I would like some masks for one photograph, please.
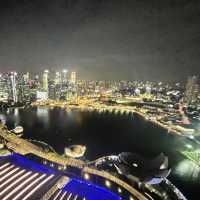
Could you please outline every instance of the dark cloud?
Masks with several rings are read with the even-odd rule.
[[[200,60],[200,4],[198,0],[166,0],[164,1],[156,0],[48,0],[5,0],[1,2],[0,17],[0,69],[5,70],[15,69],[20,70],[37,71],[47,68],[55,68],[59,69],[67,67],[76,69],[82,78],[96,79],[128,79],[171,80],[182,79],[191,74],[196,74],[200,72],[199,66]]]

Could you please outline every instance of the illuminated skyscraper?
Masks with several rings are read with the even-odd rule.
[[[8,101],[9,91],[8,77],[7,73],[6,75],[0,74],[0,101],[6,102]]]
[[[76,83],[76,72],[71,72],[70,81],[73,85],[74,84]]]
[[[61,73],[60,72],[56,72],[55,77],[55,81],[54,79],[55,85],[62,83],[61,82]]]
[[[188,104],[195,103],[198,101],[199,89],[199,80],[197,76],[192,76],[188,78],[186,86],[185,94],[184,98],[184,102]]]
[[[47,71],[46,69],[43,74],[43,88],[47,93],[48,89],[48,81],[49,77],[48,79],[49,73],[48,69]]]
[[[20,75],[19,75],[17,79],[17,88],[18,102],[29,103],[31,102],[32,89],[31,88],[33,84],[32,81],[30,81],[29,77],[29,73],[24,74]]]
[[[29,80],[29,72],[27,72],[27,73],[23,75],[24,82],[26,82],[26,84]]]
[[[67,81],[67,76],[68,70],[65,69],[61,72],[63,72],[62,81],[64,83],[68,82]]]
[[[52,80],[50,80],[48,86],[49,87],[48,90],[48,95],[49,99],[56,99],[56,85],[58,85],[54,83],[56,82]]]
[[[11,85],[10,83],[11,89],[10,87],[11,91],[11,95],[12,101],[16,103],[18,101],[17,94],[17,86],[16,81],[17,73],[15,72],[11,72],[10,75],[10,81]]]

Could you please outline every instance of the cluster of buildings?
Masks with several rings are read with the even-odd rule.
[[[3,74],[0,74],[0,102],[11,103],[15,104],[18,103],[28,104],[37,100],[46,100],[50,99],[55,100],[71,100],[79,98],[77,97],[100,98],[98,99],[108,98],[112,99],[133,98],[137,97],[143,100],[162,103],[170,102],[174,104],[179,104],[195,106],[199,105],[200,101],[200,97],[199,93],[200,87],[198,75],[189,77],[186,83],[182,83],[178,82],[174,83],[151,82],[147,81],[144,82],[140,81],[105,81],[83,80],[77,80],[77,75],[75,71],[64,70],[55,72],[51,72],[48,70],[44,70],[43,74],[34,76],[29,73],[21,73],[11,72]]]
[[[76,93],[76,72],[70,72],[70,75],[66,69],[61,72],[50,73],[48,70],[45,70],[41,76],[37,75],[33,76],[29,73],[22,73],[18,74],[17,72],[11,72],[3,74],[0,74],[0,102],[15,104],[20,103],[27,104],[37,100],[58,99],[62,99],[66,100],[69,96]]]

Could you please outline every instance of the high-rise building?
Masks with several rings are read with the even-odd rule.
[[[61,72],[63,72],[62,81],[62,83],[66,83],[67,81],[67,75],[68,71],[69,70],[65,69]]]
[[[9,93],[9,88],[8,79],[8,75],[6,74],[7,75],[0,74],[0,101],[2,102],[6,102],[8,101]]]
[[[188,78],[186,85],[184,98],[184,102],[188,104],[195,103],[198,101],[199,89],[199,78],[196,76],[192,76]]]
[[[10,90],[11,100],[16,103],[18,101],[17,88],[16,77],[17,79],[17,73],[16,72],[12,72],[9,74],[10,78]]]
[[[29,76],[29,72],[25,73],[23,76],[24,82],[28,83],[27,82],[29,81],[30,77]]]
[[[49,86],[48,91],[48,98],[54,100],[56,99],[56,86],[55,88],[56,85],[54,81],[52,80],[50,80],[49,83],[48,88]]]
[[[36,95],[36,99],[39,100],[47,100],[48,98],[48,93],[45,91],[37,91]]]
[[[43,88],[47,93],[48,91],[48,83],[49,75],[49,71],[47,70],[45,70],[43,74]]]
[[[54,79],[55,85],[62,83],[61,82],[61,73],[60,72],[56,72],[55,77],[55,81]]]
[[[31,101],[31,83],[29,79],[29,73],[25,73],[27,74],[23,74],[23,75],[18,77],[18,82],[17,86],[18,84],[17,90],[18,88],[18,101],[21,102],[26,103],[30,103]]]
[[[70,81],[73,85],[74,84],[76,83],[76,72],[71,72]]]

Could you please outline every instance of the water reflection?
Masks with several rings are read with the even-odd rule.
[[[19,116],[19,110],[20,109],[16,108],[14,110],[14,116],[17,117]]]
[[[4,114],[0,114],[0,119],[1,123],[6,124],[6,116]]]
[[[14,122],[13,127],[13,128],[19,125],[20,125],[21,117],[20,113],[20,109],[18,108],[16,108],[12,109],[14,108],[10,108],[6,111],[7,117],[8,118],[10,119],[8,120],[7,118],[6,122],[9,121],[10,121],[10,120]]]
[[[37,108],[36,114],[38,119],[43,123],[44,123],[45,126],[48,126],[49,120],[49,110],[45,108]]]
[[[200,175],[200,170],[199,166],[198,166],[194,163],[191,161],[187,159],[184,159],[175,166],[174,173],[175,174],[181,177],[182,178],[189,180],[190,182],[194,182],[195,180],[195,182],[199,179]]]

